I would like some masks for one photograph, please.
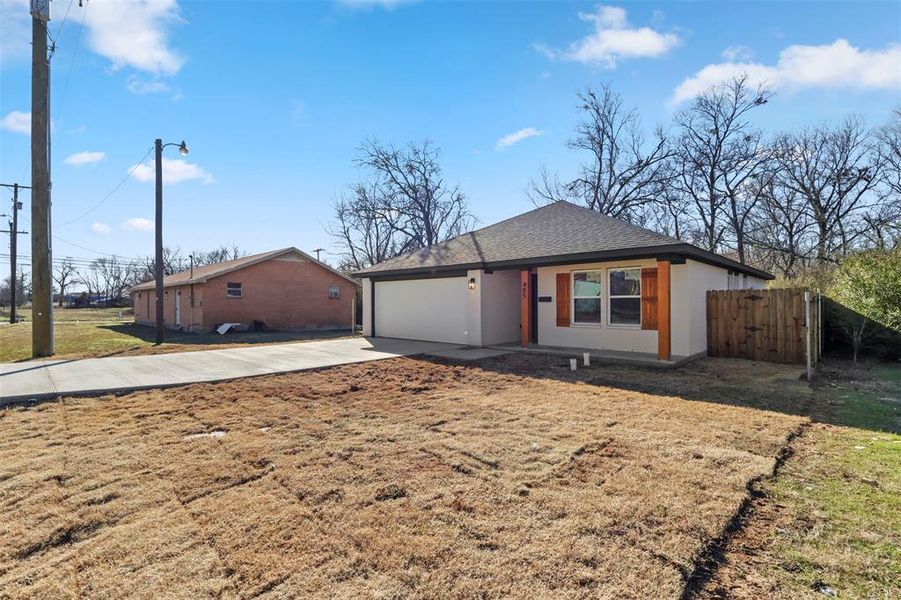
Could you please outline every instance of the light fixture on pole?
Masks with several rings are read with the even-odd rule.
[[[162,149],[168,146],[177,146],[181,155],[186,155],[190,152],[184,140],[180,144],[172,143],[163,144],[162,139],[155,139],[155,170],[156,176],[155,205],[155,285],[156,345],[162,344],[164,340],[164,302],[162,221]]]

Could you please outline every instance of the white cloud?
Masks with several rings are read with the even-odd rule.
[[[693,98],[711,87],[742,74],[746,74],[753,84],[765,84],[774,89],[793,91],[808,88],[848,88],[864,90],[887,89],[901,89],[901,45],[893,44],[881,50],[861,50],[851,45],[847,40],[839,39],[831,44],[815,46],[805,45],[793,45],[782,50],[775,65],[750,62],[726,62],[707,65],[677,86],[671,99],[671,104],[677,104]]]
[[[722,59],[727,62],[748,62],[753,59],[754,53],[752,49],[747,46],[741,45],[733,45],[726,48],[721,54]]]
[[[0,55],[5,63],[15,59],[22,59],[30,55],[31,19],[29,15],[29,7],[28,0],[0,0]]]
[[[519,142],[531,137],[541,136],[545,132],[532,127],[528,127],[504,136],[499,139],[496,144],[495,149],[501,151]]]
[[[111,230],[110,226],[104,223],[98,222],[94,222],[91,227],[91,231],[97,234],[104,235],[108,234]]]
[[[92,2],[84,17],[88,31],[88,42],[94,52],[109,59],[115,71],[127,66],[157,75],[173,75],[178,72],[184,63],[184,58],[168,45],[168,31],[171,25],[182,22],[177,0],[136,0],[132,1]]]
[[[85,151],[73,154],[65,158],[64,163],[70,165],[78,166],[100,162],[106,157],[104,152]]]
[[[31,112],[12,111],[0,120],[0,129],[6,130],[11,132],[30,135],[31,131]]]
[[[126,230],[137,231],[148,231],[153,230],[155,224],[151,220],[139,217],[131,218],[122,223],[122,228]]]
[[[345,7],[353,9],[363,9],[382,8],[387,10],[391,10],[401,5],[414,3],[419,0],[338,0],[338,4]]]
[[[634,28],[629,26],[626,10],[619,7],[597,5],[594,13],[579,13],[579,17],[582,21],[593,24],[594,31],[580,40],[572,43],[567,50],[555,50],[542,45],[535,45],[536,49],[550,58],[567,60],[600,66],[606,68],[615,68],[619,60],[633,58],[654,58],[664,55],[682,42],[675,33],[661,33],[649,27]]]
[[[198,180],[205,184],[214,183],[215,179],[212,175],[196,164],[180,159],[172,159],[162,158],[162,174],[164,183],[173,185],[185,181]],[[155,181],[155,166],[153,160],[131,167],[133,178],[141,182],[148,182]]]
[[[136,95],[144,95],[162,93],[168,93],[172,88],[164,81],[158,79],[152,80],[145,80],[133,75],[128,77],[126,85],[127,90]]]

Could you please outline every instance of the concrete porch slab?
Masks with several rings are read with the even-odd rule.
[[[487,346],[490,348],[512,352],[537,353],[564,356],[570,358],[578,358],[581,366],[583,353],[587,351],[593,363],[619,364],[634,366],[645,366],[668,369],[676,367],[706,355],[706,352],[691,356],[683,356],[673,355],[669,361],[659,361],[656,354],[570,347],[560,347],[531,344],[526,348],[518,344],[505,344],[496,346]]]
[[[426,353],[430,356],[465,361],[471,361],[505,355],[510,353],[510,351],[483,347],[463,347],[465,348],[449,349],[431,352]]]

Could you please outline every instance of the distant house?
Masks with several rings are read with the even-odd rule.
[[[249,327],[259,322],[272,329],[301,331],[351,329],[357,282],[296,248],[291,247],[182,271],[164,278],[164,319],[166,327],[188,331],[207,331],[224,322],[243,323]],[[155,323],[155,282],[149,281],[131,288],[136,323],[151,325]]]
[[[668,236],[565,202],[557,202],[458,237],[375,265],[357,273],[363,284],[363,335],[447,342],[479,346],[515,343],[525,345],[641,353],[665,362],[706,352],[706,291],[762,287],[773,275]]]

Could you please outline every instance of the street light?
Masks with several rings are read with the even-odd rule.
[[[172,143],[163,144],[161,139],[155,139],[156,200],[155,223],[155,259],[156,333],[156,345],[162,344],[164,340],[164,305],[163,264],[162,217],[162,149],[168,146],[177,146],[181,155],[188,155],[189,150],[184,140],[180,144]]]

